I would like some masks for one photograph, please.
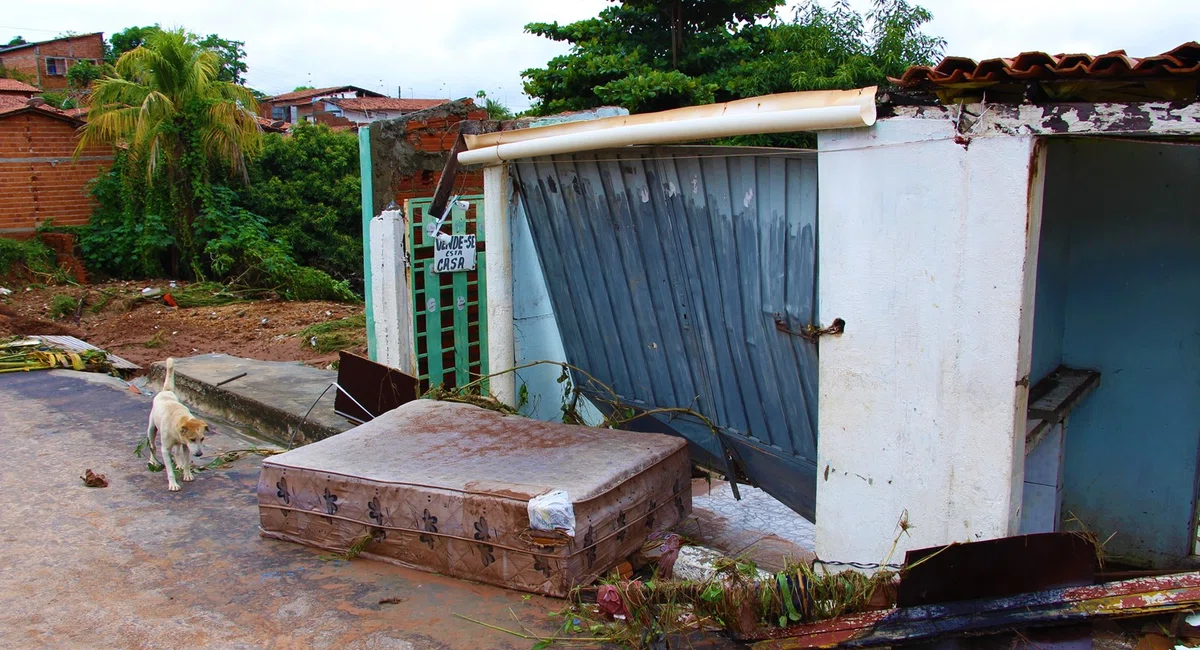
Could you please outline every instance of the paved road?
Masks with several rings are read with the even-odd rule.
[[[132,451],[145,429],[150,399],[55,371],[0,375],[0,641],[0,648],[336,648],[340,649],[529,648],[532,643],[456,619],[454,612],[515,629],[514,615],[531,628],[550,632],[547,611],[560,609],[560,602],[403,569],[370,561],[324,561],[316,550],[258,537],[255,492],[258,458],[241,459],[225,469],[204,472],[177,494],[168,492],[162,473],[150,473]],[[106,475],[112,484],[106,489],[87,489],[78,478],[87,468]],[[214,451],[243,447],[246,443],[221,430],[209,438]],[[380,605],[380,598],[404,598],[401,604]]]

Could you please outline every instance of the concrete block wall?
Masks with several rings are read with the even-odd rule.
[[[487,120],[487,113],[469,100],[457,100],[434,108],[371,124],[371,147],[374,202],[373,214],[379,214],[391,200],[400,206],[407,199],[432,197],[449,154],[458,136],[460,123],[465,120]],[[483,175],[480,169],[460,169],[455,185],[455,193],[462,195],[481,194],[483,190]]]
[[[74,124],[32,111],[0,118],[0,233],[29,233],[51,218],[55,225],[78,225],[87,223],[94,205],[87,191],[88,183],[112,164],[113,156],[111,149],[95,147],[83,152],[79,160],[72,159],[77,142]]]

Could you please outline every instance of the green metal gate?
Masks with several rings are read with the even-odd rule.
[[[417,371],[422,394],[433,386],[454,387],[461,386],[488,374],[487,349],[485,240],[481,224],[484,216],[482,196],[459,197],[471,205],[466,211],[454,204],[450,217],[442,224],[441,231],[451,235],[475,235],[477,244],[476,270],[437,274],[434,268],[435,240],[430,231],[439,217],[428,212],[432,199],[407,200],[407,214],[412,230],[409,240],[413,295],[414,333],[417,355]]]

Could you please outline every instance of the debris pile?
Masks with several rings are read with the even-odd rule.
[[[113,365],[104,351],[98,350],[67,351],[48,344],[40,339],[16,337],[0,344],[0,373],[21,372],[59,368],[109,374],[114,372]]]

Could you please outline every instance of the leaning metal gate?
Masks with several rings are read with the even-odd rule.
[[[815,154],[791,150],[721,147],[638,147],[517,161],[513,166],[518,194],[527,214],[569,362],[595,376],[617,395],[615,400],[596,387],[584,391],[600,406],[607,400],[639,411],[679,407],[700,414],[660,413],[635,420],[631,428],[672,433],[689,439],[695,458],[718,470],[731,469],[810,519],[814,519],[816,475],[817,344],[805,332],[815,325],[816,289],[817,169]]]

